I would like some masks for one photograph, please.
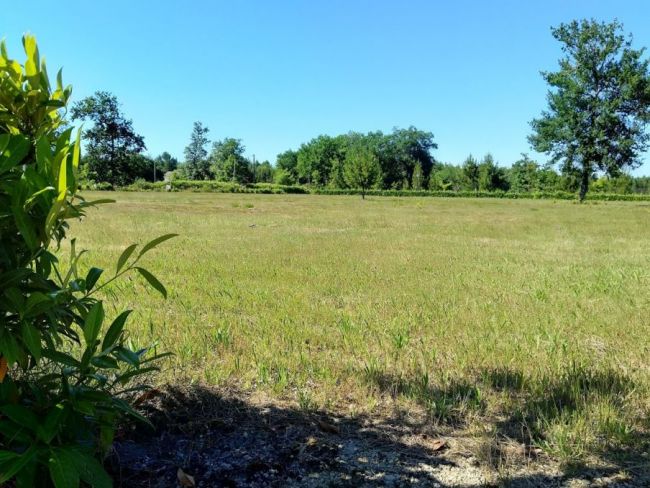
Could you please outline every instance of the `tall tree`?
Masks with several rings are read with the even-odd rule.
[[[553,162],[560,163],[564,174],[578,172],[580,180],[579,199],[584,200],[594,173],[599,171],[615,177],[626,168],[634,168],[642,164],[638,155],[648,147],[649,135],[645,130],[650,117],[650,85],[649,60],[643,59],[644,49],[633,50],[631,36],[624,36],[622,24],[616,21],[609,23],[582,19],[552,29],[552,36],[562,44],[564,56],[559,62],[559,71],[542,73],[543,77],[551,88],[548,94],[548,110],[531,122],[533,133],[528,139],[534,149],[551,155]]]
[[[430,150],[437,149],[437,145],[433,140],[433,134],[411,126],[406,129],[394,128],[392,133],[386,136],[386,141],[382,144],[384,153],[387,157],[383,159],[383,163],[388,166],[382,168],[385,174],[384,183],[386,187],[400,186],[406,188],[413,188],[413,176],[417,164],[419,163],[424,181],[428,180],[435,161]]]
[[[288,150],[276,156],[276,173],[275,180],[283,184],[294,184],[298,181],[297,162],[297,153],[292,150]]]
[[[320,186],[327,186],[329,182],[332,166],[335,160],[341,161],[344,156],[339,140],[326,135],[321,135],[302,145],[297,152],[297,164],[296,168],[300,182]]]
[[[146,148],[143,137],[135,132],[132,125],[132,121],[126,118],[120,109],[120,105],[115,95],[105,91],[98,91],[94,94],[74,104],[71,111],[72,120],[91,121],[93,126],[83,132],[87,142],[84,160],[88,166],[89,177],[101,182],[107,182],[117,185],[124,185],[132,182],[137,178],[146,176],[136,169],[143,167],[139,161],[134,161]]]
[[[504,170],[495,163],[493,156],[488,152],[484,157],[479,165],[479,190],[481,191],[508,190],[508,182]]]
[[[511,189],[515,192],[520,193],[526,193],[534,190],[538,188],[537,176],[538,178],[539,165],[526,154],[522,153],[521,158],[514,163],[512,165],[508,172],[508,177]]]
[[[352,188],[359,188],[362,192],[362,199],[365,199],[365,195],[367,190],[377,185],[381,182],[381,170],[378,159],[375,153],[367,147],[359,146],[352,146],[347,152],[343,173],[346,182]]]
[[[262,183],[269,183],[273,182],[274,178],[274,168],[267,159],[261,163],[256,165],[254,169],[254,181]]]
[[[478,191],[479,187],[479,167],[478,163],[474,157],[470,154],[463,164],[462,168],[463,174],[467,180],[470,187],[473,191]]]
[[[185,170],[187,177],[191,180],[205,180],[213,177],[210,167],[210,163],[207,158],[208,152],[206,147],[209,142],[207,135],[209,131],[208,127],[203,126],[202,122],[198,121],[193,124],[193,130],[191,135],[190,142],[184,151],[185,159]]]
[[[244,156],[245,148],[240,139],[230,138],[224,138],[223,140],[214,142],[212,152],[210,158],[212,165],[212,170],[219,181],[229,181],[246,184],[253,181],[253,174],[248,161]]]

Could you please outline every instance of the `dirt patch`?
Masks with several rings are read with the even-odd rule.
[[[477,450],[476,440],[460,435],[444,435],[429,422],[398,412],[350,417],[316,411],[307,413],[288,404],[255,400],[243,393],[194,386],[190,388],[171,387],[155,393],[141,403],[140,407],[156,429],[133,425],[119,433],[107,464],[119,488],[192,486],[188,480],[182,485],[178,477],[179,468],[193,478],[196,487],[403,487],[553,486],[645,486],[642,479],[613,468],[586,470],[570,475],[563,474],[548,460],[541,461],[534,452],[524,446],[500,443],[503,452],[510,451],[511,461],[508,467],[497,467],[480,452],[492,453],[493,446]]]

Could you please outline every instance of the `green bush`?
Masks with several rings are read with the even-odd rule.
[[[236,183],[208,180],[174,180],[170,182],[147,182],[142,180],[122,189],[132,191],[141,191],[145,190],[164,191],[169,186],[172,191],[182,191],[232,193],[291,194],[348,195],[361,195],[361,189],[346,189],[311,187],[296,185],[284,185],[269,183],[255,183],[244,185]],[[364,193],[371,196],[412,197],[473,198],[528,199],[577,200],[577,196],[574,192],[558,191],[513,192],[500,190],[490,191],[420,190],[372,189]],[[592,192],[587,195],[586,199],[593,201],[650,201],[650,194],[613,194]],[[89,189],[104,189],[98,184]]]
[[[167,183],[156,183],[149,189],[165,189],[165,185],[171,185],[172,190],[177,191],[217,192],[220,193],[250,193],[281,194],[292,193],[303,194],[310,193],[307,188],[299,186],[283,185],[268,183],[253,183],[245,185],[237,183],[208,180],[175,180]]]
[[[77,251],[74,239],[70,241],[70,261],[64,266],[54,253],[66,236],[67,220],[82,216],[86,207],[107,201],[87,202],[77,194],[80,151],[80,130],[72,141],[72,128],[67,128],[61,116],[72,90],[62,85],[61,71],[51,87],[44,62],[40,60],[36,40],[31,36],[24,36],[23,43],[27,58],[23,65],[9,58],[4,42],[0,47],[0,485],[11,480],[16,487],[77,487],[81,484],[107,488],[113,484],[100,463],[112,441],[117,422],[125,416],[141,418],[128,402],[133,394],[144,387],[129,387],[131,380],[155,370],[155,362],[161,355],[150,354],[150,349],[131,346],[123,329],[130,312],[125,311],[108,321],[99,291],[128,271],[137,271],[156,289],[166,296],[164,285],[138,264],[142,255],[173,235],[163,236],[149,243],[136,254],[136,245],[129,246],[121,255],[111,276],[104,280],[104,271],[93,266],[82,276],[77,265],[84,251]]]

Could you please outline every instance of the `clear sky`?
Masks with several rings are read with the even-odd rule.
[[[242,138],[249,156],[274,162],[277,154],[321,134],[334,135],[352,130],[364,132],[412,125],[433,132],[439,148],[433,155],[440,161],[459,163],[470,153],[480,157],[489,150],[502,165],[509,165],[523,152],[531,152],[526,140],[529,121],[545,107],[546,87],[538,71],[556,68],[560,47],[550,34],[550,26],[587,16],[606,21],[618,18],[635,37],[635,46],[650,46],[650,0],[497,0],[483,1],[383,0],[219,1],[199,0],[25,1],[1,0],[0,32],[14,57],[22,56],[20,38],[25,31],[36,35],[51,72],[63,65],[65,82],[73,84],[75,101],[100,89],[113,92],[154,156],[165,150],[181,159],[194,121],[200,120],[210,128],[211,139]],[[650,174],[650,156],[645,156],[647,163],[636,174]]]

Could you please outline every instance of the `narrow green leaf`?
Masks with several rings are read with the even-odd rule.
[[[28,450],[18,457],[3,465],[0,474],[0,483],[4,483],[8,481],[32,461],[38,452],[38,448],[33,445]]]
[[[0,354],[6,358],[8,365],[12,365],[17,362],[20,362],[24,354],[23,350],[14,336],[14,335],[5,330],[6,331],[0,332]]]
[[[167,298],[167,292],[165,288],[159,280],[146,269],[139,267],[135,267],[138,271],[147,281],[152,287],[162,294],[164,298]]]
[[[21,326],[21,334],[23,342],[36,361],[40,360],[42,354],[41,335],[39,330],[28,322],[23,322]]]
[[[106,333],[102,345],[102,350],[106,350],[114,345],[120,336],[124,327],[126,321],[128,317],[132,310],[126,310],[116,317]]]
[[[58,351],[48,349],[44,349],[42,354],[44,358],[45,357],[53,361],[57,362],[66,366],[75,367],[77,368],[80,367],[81,363],[73,357],[65,353]]]
[[[104,312],[102,302],[96,302],[89,311],[84,322],[84,338],[88,346],[93,346],[99,334],[104,317]]]
[[[10,134],[1,134],[0,137],[0,155],[2,155],[9,144],[11,136]]]
[[[68,185],[67,182],[67,158],[63,157],[60,163],[59,167],[58,184],[57,189],[58,187],[58,201],[64,201],[67,194]]]
[[[40,425],[37,431],[38,437],[48,445],[57,433],[65,415],[66,411],[62,404],[57,404],[47,415],[44,422]]]
[[[80,475],[82,480],[94,488],[112,488],[113,484],[112,481],[100,463],[97,459],[86,453],[80,452],[75,458]]]
[[[72,165],[75,170],[78,168],[80,159],[81,144],[82,126],[78,129],[73,152],[73,156]]]
[[[119,273],[126,263],[137,247],[137,244],[133,244],[129,246],[122,252],[122,253],[118,259],[116,269],[116,273]]]
[[[98,368],[109,369],[118,369],[119,367],[118,363],[114,358],[107,356],[96,356],[91,359],[90,362],[92,365]]]
[[[113,199],[96,199],[98,200],[89,201],[85,201],[77,205],[78,208],[83,208],[91,206],[97,206],[95,205],[114,203],[117,201]]]
[[[90,291],[94,287],[102,273],[103,273],[103,269],[92,267],[88,272],[85,279],[86,285],[86,291]]]
[[[39,242],[36,231],[34,227],[34,223],[28,216],[21,205],[20,207],[13,207],[12,210],[16,225],[30,250],[34,251],[39,247]]]
[[[65,449],[60,448],[56,449],[52,449],[50,457],[48,461],[48,466],[51,478],[55,488],[78,488],[80,483],[80,475],[77,464],[77,452],[70,449]]]
[[[139,356],[134,352],[124,347],[118,347],[113,351],[113,355],[118,359],[134,367],[139,367]]]
[[[11,461],[20,456],[18,453],[11,451],[4,450],[0,450],[0,464],[10,461]]]
[[[19,425],[26,428],[34,433],[39,426],[39,421],[35,414],[30,410],[20,405],[8,404],[0,407],[0,412],[5,415],[14,422]]]
[[[49,186],[44,188],[43,188],[31,195],[25,202],[23,206],[24,210],[27,210],[32,207],[36,200],[36,198],[42,194],[55,190],[54,187]]]
[[[11,170],[14,166],[19,165],[30,150],[30,144],[28,139],[21,135],[12,135],[9,143],[3,152],[2,157],[0,157],[0,173],[1,173]]]
[[[129,381],[135,377],[149,373],[154,372],[160,371],[160,368],[156,367],[146,367],[148,368],[135,369],[121,375],[117,378],[119,382],[123,385],[127,384]]]
[[[154,239],[145,245],[140,252],[139,255],[140,256],[144,255],[145,253],[154,248],[160,244],[174,237],[178,236],[178,234],[172,234],[167,234]]]
[[[39,292],[33,292],[29,297],[25,305],[25,310],[24,315],[27,315],[27,312],[29,312],[35,308],[40,304],[44,302],[51,302],[51,298],[43,293]]]

